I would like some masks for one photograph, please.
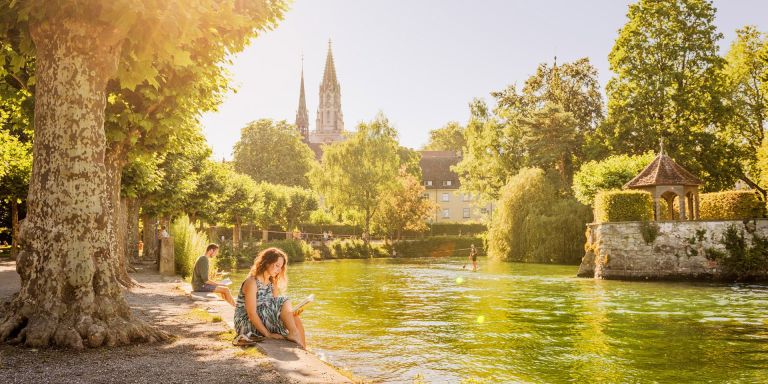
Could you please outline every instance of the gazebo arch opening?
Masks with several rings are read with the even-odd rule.
[[[661,216],[658,220],[675,220],[676,217],[675,212],[675,200],[679,197],[678,194],[673,191],[666,191],[661,194],[660,198],[666,202],[666,212],[660,212]]]

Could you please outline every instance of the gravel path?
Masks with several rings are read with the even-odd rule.
[[[136,315],[177,336],[172,342],[86,350],[80,352],[67,350],[38,350],[0,344],[0,374],[3,383],[188,383],[291,383],[292,381],[279,374],[272,365],[269,358],[253,348],[241,349],[231,345],[231,333],[226,325],[216,313],[209,314],[203,304],[197,303],[178,289],[178,279],[163,277],[155,273],[139,272],[131,275],[144,287],[125,292],[127,299]],[[0,262],[0,302],[8,301],[18,289],[19,283],[14,264],[6,259]]]

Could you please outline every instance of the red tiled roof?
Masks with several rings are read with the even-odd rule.
[[[701,180],[679,165],[671,158],[661,152],[641,173],[624,185],[624,188],[637,188],[661,185],[673,185],[696,186],[704,184]]]

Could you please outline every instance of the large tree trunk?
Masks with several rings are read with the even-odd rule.
[[[138,247],[139,235],[138,231],[139,211],[139,202],[137,198],[125,198],[126,216],[126,239],[125,243],[126,251],[126,256],[129,261],[138,259]]]
[[[125,208],[122,203],[120,196],[122,170],[126,162],[126,155],[124,145],[114,143],[107,146],[104,163],[106,171],[106,188],[108,197],[109,217],[113,231],[114,239],[110,241],[111,248],[114,258],[117,279],[123,287],[130,288],[139,286],[128,274],[128,265],[126,261],[126,252],[125,241],[127,234],[127,225]]]
[[[150,215],[146,214],[142,215],[143,231],[143,245],[144,247],[142,259],[145,260],[157,260],[158,256],[158,245],[159,241],[156,228],[157,224],[157,218]]]
[[[122,37],[116,36],[113,28],[95,21],[84,22],[67,19],[58,19],[30,25],[31,36],[36,47],[35,139],[33,145],[33,165],[28,196],[28,213],[20,228],[20,250],[17,266],[22,286],[0,321],[0,340],[35,347],[59,346],[75,348],[107,346],[168,338],[166,334],[133,317],[116,278],[110,241],[114,240],[109,218],[109,205],[106,187],[104,113],[106,97],[105,86],[108,79],[116,70]]]
[[[16,198],[11,198],[11,214],[12,228],[11,232],[12,238],[11,255],[12,259],[16,260],[16,256],[18,255],[18,251],[19,243],[18,239],[19,235],[19,215],[18,202]]]

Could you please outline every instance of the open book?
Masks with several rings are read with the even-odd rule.
[[[294,313],[296,314],[300,314],[305,309],[306,305],[314,301],[315,295],[311,294],[308,296],[298,304],[294,307]]]
[[[224,285],[231,285],[232,283],[231,279],[227,278],[219,282],[219,284]]]

